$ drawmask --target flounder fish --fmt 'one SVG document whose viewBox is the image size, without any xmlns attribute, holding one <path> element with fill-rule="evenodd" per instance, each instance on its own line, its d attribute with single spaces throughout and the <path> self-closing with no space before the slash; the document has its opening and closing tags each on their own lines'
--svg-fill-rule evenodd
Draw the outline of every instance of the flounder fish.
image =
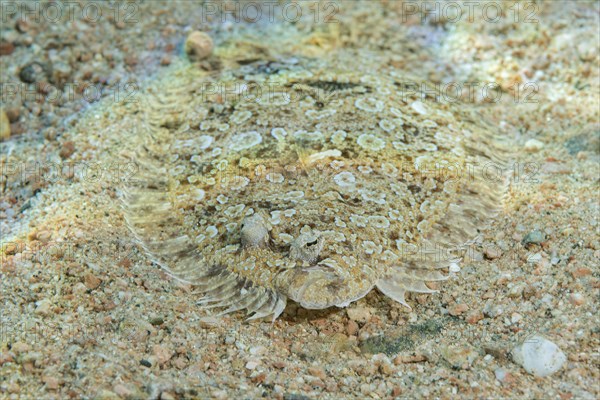
<svg viewBox="0 0 600 400">
<path fill-rule="evenodd" d="M 135 181 L 122 189 L 125 215 L 132 232 L 150 258 L 178 279 L 197 286 L 204 294 L 198 304 L 219 308 L 223 314 L 245 309 L 251 319 L 270 317 L 275 321 L 290 299 L 309 309 L 345 307 L 375 289 L 407 307 L 406 292 L 433 293 L 427 283 L 447 279 L 446 269 L 462 261 L 466 247 L 478 239 L 479 231 L 498 209 L 505 189 L 504 158 L 494 127 L 486 123 L 469 107 L 430 100 L 406 90 L 401 73 L 369 75 L 332 67 L 324 61 L 298 58 L 253 61 L 208 73 L 192 63 L 182 62 L 157 78 L 145 91 L 136 161 L 139 170 Z"/>
</svg>

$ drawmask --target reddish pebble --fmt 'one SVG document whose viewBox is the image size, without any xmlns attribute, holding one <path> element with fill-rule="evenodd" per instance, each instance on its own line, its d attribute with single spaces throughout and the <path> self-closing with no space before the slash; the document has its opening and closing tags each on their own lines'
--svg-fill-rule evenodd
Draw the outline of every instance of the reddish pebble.
<svg viewBox="0 0 600 400">
<path fill-rule="evenodd" d="M 585 302 L 585 298 L 579 293 L 572 293 L 569 298 L 569 299 L 571 303 L 572 304 L 576 306 L 580 306 L 584 304 Z"/>
<path fill-rule="evenodd" d="M 457 304 L 453 306 L 449 309 L 449 314 L 453 316 L 457 316 L 462 314 L 463 313 L 468 310 L 468 306 L 466 304 L 462 303 L 463 304 Z"/>
<path fill-rule="evenodd" d="M 0 56 L 8 55 L 12 54 L 15 48 L 14 44 L 9 42 L 3 41 L 1 41 L 0 44 Z"/>
<path fill-rule="evenodd" d="M 64 159 L 68 158 L 74 153 L 75 149 L 74 143 L 72 141 L 68 141 L 64 143 L 63 143 L 62 147 L 59 153 L 60 157 Z"/>
<path fill-rule="evenodd" d="M 473 324 L 474 324 L 483 319 L 484 317 L 483 313 L 481 311 L 475 310 L 468 314 L 465 319 L 468 323 Z"/>
<path fill-rule="evenodd" d="M 318 367 L 310 367 L 309 366 L 308 371 L 311 375 L 316 377 L 322 380 L 325 380 L 327 376 L 326 375 L 325 371 L 322 368 Z"/>
<path fill-rule="evenodd" d="M 584 276 L 591 275 L 592 271 L 588 268 L 579 268 L 571 272 L 571 274 L 572 274 L 574 278 L 579 278 Z"/>
<path fill-rule="evenodd" d="M 273 363 L 273 367 L 277 368 L 278 369 L 284 369 L 286 367 L 286 363 L 282 361 L 276 361 L 274 362 Z"/>
<path fill-rule="evenodd" d="M 355 336 L 357 333 L 359 329 L 359 327 L 357 323 L 355 321 L 351 320 L 349 320 L 347 326 L 347 334 L 350 336 Z"/>
<path fill-rule="evenodd" d="M 170 65 L 171 63 L 171 58 L 169 56 L 165 56 L 161 58 L 161 65 L 166 66 Z"/>
<path fill-rule="evenodd" d="M 43 376 L 42 378 L 42 382 L 45 383 L 47 389 L 54 390 L 58 389 L 59 385 L 58 379 L 54 377 L 50 376 Z"/>
<path fill-rule="evenodd" d="M 98 278 L 92 274 L 87 274 L 84 278 L 84 283 L 87 288 L 91 290 L 93 290 L 99 287 L 102 281 Z"/>
</svg>

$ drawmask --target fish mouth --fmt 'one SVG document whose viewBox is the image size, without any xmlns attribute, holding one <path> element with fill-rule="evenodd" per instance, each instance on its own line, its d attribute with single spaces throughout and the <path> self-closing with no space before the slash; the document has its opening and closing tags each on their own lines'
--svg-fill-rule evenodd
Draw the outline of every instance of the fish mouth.
<svg viewBox="0 0 600 400">
<path fill-rule="evenodd" d="M 344 302 L 344 293 L 348 282 L 329 267 L 321 264 L 317 264 L 306 267 L 294 269 L 285 271 L 280 274 L 280 283 L 279 288 L 288 298 L 300 304 L 303 308 L 310 309 L 324 309 Z"/>
<path fill-rule="evenodd" d="M 372 285 L 369 287 L 362 287 L 357 291 L 355 287 L 357 282 L 350 281 L 339 274 L 330 267 L 322 264 L 311 265 L 311 266 L 283 271 L 278 278 L 278 289 L 289 298 L 299 304 L 304 308 L 314 310 L 319 310 L 333 306 L 344 307 L 366 295 L 372 289 Z"/>
<path fill-rule="evenodd" d="M 324 280 L 330 282 L 334 282 L 337 280 L 341 280 L 337 275 L 328 270 L 324 267 L 319 265 L 314 265 L 314 266 L 302 269 L 302 272 L 307 274 L 308 276 L 306 280 L 303 285 L 299 288 L 298 295 L 300 299 L 306 298 L 307 291 L 314 285 L 318 282 Z"/>
</svg>

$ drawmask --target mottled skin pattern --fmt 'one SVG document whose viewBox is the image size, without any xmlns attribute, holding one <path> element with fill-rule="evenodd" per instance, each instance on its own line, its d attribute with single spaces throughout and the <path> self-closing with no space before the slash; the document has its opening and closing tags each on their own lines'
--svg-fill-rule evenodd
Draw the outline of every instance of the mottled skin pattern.
<svg viewBox="0 0 600 400">
<path fill-rule="evenodd" d="M 428 250 L 462 245 L 477 236 L 477 228 L 488 218 L 503 190 L 502 179 L 483 179 L 473 170 L 468 174 L 467 164 L 480 166 L 496 158 L 490 128 L 450 105 L 427 101 L 401 93 L 401 78 L 361 75 L 332 70 L 323 65 L 302 60 L 298 62 L 257 62 L 206 77 L 192 65 L 183 65 L 148 90 L 144 124 L 149 134 L 144 138 L 145 151 L 139 153 L 140 180 L 125 191 L 126 216 L 134 233 L 152 258 L 178 278 L 197 284 L 207 293 L 203 302 L 231 310 L 245 309 L 256 317 L 280 315 L 287 298 L 314 309 L 345 305 L 366 295 L 374 286 L 403 305 L 405 291 L 431 292 L 423 281 L 445 279 L 439 269 L 459 260 L 460 254 Z"/>
</svg>

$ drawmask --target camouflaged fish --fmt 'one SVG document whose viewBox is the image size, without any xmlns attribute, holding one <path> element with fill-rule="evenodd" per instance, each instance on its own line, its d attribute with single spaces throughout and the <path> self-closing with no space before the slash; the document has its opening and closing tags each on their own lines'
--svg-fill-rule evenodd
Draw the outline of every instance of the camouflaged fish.
<svg viewBox="0 0 600 400">
<path fill-rule="evenodd" d="M 136 161 L 139 167 L 137 181 L 124 189 L 125 214 L 129 225 L 150 258 L 175 277 L 198 286 L 205 295 L 199 303 L 207 307 L 217 307 L 226 313 L 244 309 L 253 319 L 271 316 L 274 321 L 283 311 L 289 298 L 307 309 L 347 306 L 377 287 L 383 294 L 407 307 L 406 292 L 432 293 L 426 282 L 447 279 L 444 269 L 460 261 L 464 248 L 478 238 L 478 231 L 497 208 L 505 188 L 501 153 L 495 142 L 494 130 L 473 113 L 452 105 L 433 102 L 405 93 L 401 76 L 359 74 L 333 68 L 322 61 L 293 59 L 252 62 L 209 74 L 192 64 L 184 62 L 156 81 L 145 93 L 143 136 Z"/>
</svg>

